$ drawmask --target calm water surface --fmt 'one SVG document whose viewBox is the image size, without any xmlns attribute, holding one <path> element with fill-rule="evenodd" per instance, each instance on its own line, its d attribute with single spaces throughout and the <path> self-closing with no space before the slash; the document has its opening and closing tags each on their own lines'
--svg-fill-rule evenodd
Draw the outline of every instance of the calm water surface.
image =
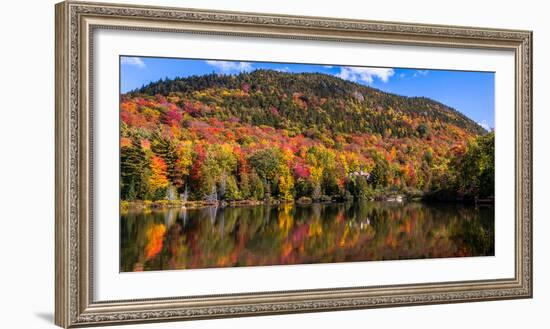
<svg viewBox="0 0 550 329">
<path fill-rule="evenodd" d="M 121 215 L 121 271 L 131 271 L 272 265 L 386 260 L 494 255 L 494 209 L 490 207 L 478 207 L 459 205 L 428 205 L 420 203 L 356 202 L 352 203 L 299 205 L 290 204 L 275 206 L 213 207 L 198 209 L 129 210 Z"/>
</svg>

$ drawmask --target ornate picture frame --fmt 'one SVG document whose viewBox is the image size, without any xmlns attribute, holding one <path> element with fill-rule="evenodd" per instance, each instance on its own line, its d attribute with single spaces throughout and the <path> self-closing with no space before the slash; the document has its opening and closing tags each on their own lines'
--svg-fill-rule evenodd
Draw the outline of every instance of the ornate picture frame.
<svg viewBox="0 0 550 329">
<path fill-rule="evenodd" d="M 65 1 L 56 5 L 56 136 L 56 218 L 55 237 L 56 274 L 55 323 L 66 328 L 83 326 L 217 318 L 305 312 L 327 311 L 526 298 L 531 298 L 533 290 L 532 231 L 532 32 L 527 31 L 385 22 L 233 12 Z M 212 295 L 106 301 L 94 301 L 93 238 L 91 233 L 94 226 L 93 197 L 93 91 L 93 34 L 100 29 L 165 32 L 182 32 L 211 35 L 366 43 L 472 49 L 487 49 L 513 51 L 515 60 L 515 269 L 514 278 L 377 286 L 368 286 Z"/>
</svg>

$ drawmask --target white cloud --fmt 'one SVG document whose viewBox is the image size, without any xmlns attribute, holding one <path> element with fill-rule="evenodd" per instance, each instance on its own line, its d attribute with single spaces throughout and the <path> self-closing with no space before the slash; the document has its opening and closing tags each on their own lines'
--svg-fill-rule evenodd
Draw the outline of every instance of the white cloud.
<svg viewBox="0 0 550 329">
<path fill-rule="evenodd" d="M 428 75 L 429 71 L 430 70 L 416 70 L 415 74 L 414 72 L 414 77 L 424 76 Z"/>
<path fill-rule="evenodd" d="M 405 78 L 405 73 L 402 73 L 398 76 L 401 78 Z"/>
<path fill-rule="evenodd" d="M 222 71 L 223 72 L 237 72 L 248 71 L 252 70 L 252 64 L 247 62 L 226 61 L 222 61 L 208 60 L 206 63 Z"/>
<path fill-rule="evenodd" d="M 388 82 L 389 78 L 395 74 L 394 70 L 390 68 L 378 68 L 356 67 L 341 67 L 340 72 L 336 76 L 346 80 L 357 82 L 361 81 L 371 84 L 374 80 L 374 78 L 377 78 L 384 82 Z"/>
<path fill-rule="evenodd" d="M 333 66 L 331 65 L 325 65 L 322 67 L 329 69 L 333 68 Z"/>
<path fill-rule="evenodd" d="M 145 64 L 141 58 L 137 57 L 121 57 L 121 65 L 128 65 L 135 66 L 140 68 L 144 68 L 145 66 Z"/>
<path fill-rule="evenodd" d="M 483 122 L 478 122 L 476 123 L 485 129 L 485 130 L 490 131 L 491 131 L 491 127 L 489 125 L 486 120 L 481 121 Z"/>
<path fill-rule="evenodd" d="M 290 72 L 290 68 L 288 67 L 281 67 L 283 68 L 278 68 L 274 69 L 275 71 L 282 72 Z"/>
</svg>

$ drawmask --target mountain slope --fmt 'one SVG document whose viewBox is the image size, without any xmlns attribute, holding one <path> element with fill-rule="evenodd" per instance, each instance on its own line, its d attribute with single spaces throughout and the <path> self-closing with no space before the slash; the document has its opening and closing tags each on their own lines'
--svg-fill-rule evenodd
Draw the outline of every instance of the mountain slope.
<svg viewBox="0 0 550 329">
<path fill-rule="evenodd" d="M 244 123 L 255 125 L 265 125 L 298 131 L 312 129 L 324 133 L 328 131 L 339 133 L 375 133 L 386 134 L 389 127 L 392 136 L 399 137 L 410 136 L 416 133 L 407 122 L 416 119 L 434 123 L 434 128 L 440 128 L 439 123 L 451 124 L 475 134 L 483 134 L 487 132 L 476 123 L 459 112 L 443 104 L 424 97 L 406 97 L 392 94 L 325 74 L 313 73 L 288 73 L 269 70 L 257 70 L 250 73 L 242 73 L 238 75 L 220 75 L 214 74 L 154 82 L 129 94 L 165 95 L 177 93 L 183 99 L 178 105 L 185 108 L 184 102 L 192 99 L 221 108 L 206 115 L 224 119 L 235 117 Z M 233 93 L 239 90 L 246 90 L 246 97 L 240 93 Z"/>
</svg>

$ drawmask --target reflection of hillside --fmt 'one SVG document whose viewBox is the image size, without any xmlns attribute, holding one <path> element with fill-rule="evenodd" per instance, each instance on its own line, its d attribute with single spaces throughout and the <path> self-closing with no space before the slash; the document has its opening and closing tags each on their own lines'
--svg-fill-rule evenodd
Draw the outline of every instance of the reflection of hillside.
<svg viewBox="0 0 550 329">
<path fill-rule="evenodd" d="M 154 211 L 148 214 L 131 211 L 121 219 L 121 267 L 122 271 L 269 265 L 407 259 L 494 255 L 494 209 L 451 205 L 428 206 L 420 203 L 399 204 L 378 202 L 355 203 L 299 205 L 286 204 L 276 207 L 261 206 L 228 208 Z"/>
</svg>

